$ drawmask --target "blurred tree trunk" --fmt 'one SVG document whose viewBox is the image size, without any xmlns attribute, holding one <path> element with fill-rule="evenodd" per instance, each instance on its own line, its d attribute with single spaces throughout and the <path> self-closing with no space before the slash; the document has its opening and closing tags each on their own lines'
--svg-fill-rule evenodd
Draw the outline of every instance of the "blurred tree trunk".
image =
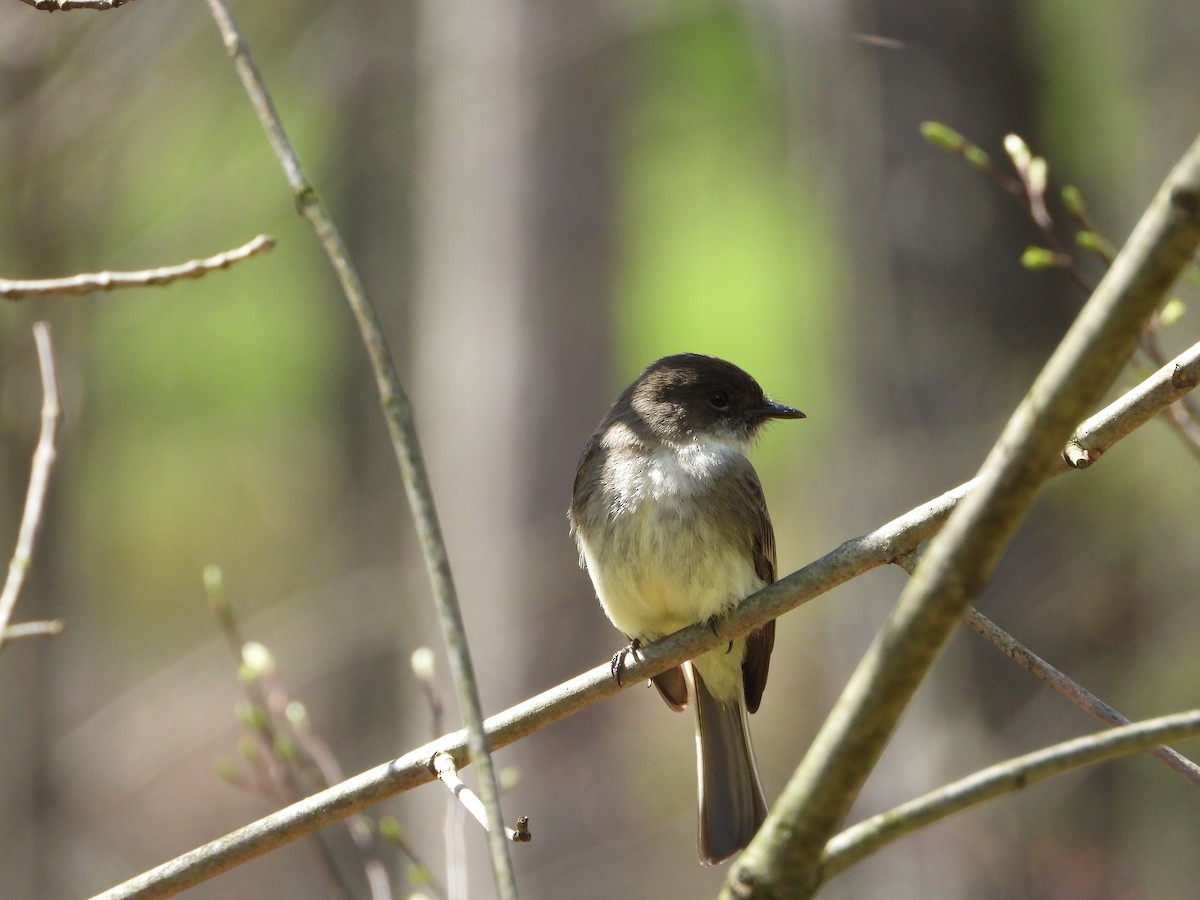
<svg viewBox="0 0 1200 900">
<path fill-rule="evenodd" d="M 52 724 L 69 703 L 54 670 L 60 638 L 26 640 L 6 646 L 0 660 L 0 747 L 0 794 L 5 815 L 0 820 L 0 895 L 15 899 L 54 896 L 60 887 L 56 869 L 55 839 L 64 814 L 62 794 L 51 775 Z M 27 278 L 48 277 L 69 272 L 71 240 L 50 226 L 57 207 L 60 221 L 69 221 L 70 200 L 36 154 L 42 122 L 33 112 L 39 88 L 58 66 L 47 50 L 55 44 L 28 22 L 28 55 L 4 72 L 9 89 L 0 108 L 8 126 L 0 131 L 0 185 L 6 198 L 2 216 L 13 226 L 4 229 L 4 257 L 13 262 L 14 270 L 0 272 L 4 277 Z M 3 462 L 0 466 L 0 570 L 6 575 L 23 511 L 33 451 L 38 438 L 42 397 L 31 324 L 38 320 L 50 321 L 60 392 L 77 382 L 80 339 L 92 315 L 84 307 L 56 317 L 54 301 L 35 299 L 7 305 L 0 329 L 0 441 Z M 62 478 L 75 454 L 67 445 L 76 431 L 71 422 L 61 421 L 57 461 L 47 495 L 34 559 L 10 624 L 49 618 L 71 619 L 73 594 L 64 587 L 69 558 L 57 535 L 62 531 L 61 505 L 69 489 Z M 68 399 L 64 420 L 79 409 Z"/>
<path fill-rule="evenodd" d="M 417 283 L 413 335 L 417 417 L 447 539 L 487 714 L 600 660 L 618 639 L 603 622 L 586 576 L 577 569 L 565 517 L 577 459 L 562 447 L 582 447 L 606 402 L 612 211 L 612 61 L 598 14 L 604 5 L 513 0 L 430 0 L 420 5 L 420 94 L 416 206 Z M 564 793 L 605 796 L 596 748 L 583 752 L 597 719 L 566 723 L 502 757 L 500 765 L 516 763 L 529 775 L 505 813 L 532 815 L 534 828 L 553 827 L 558 841 L 593 831 L 586 814 L 565 814 Z M 537 841 L 514 855 L 531 862 L 536 857 Z"/>
</svg>

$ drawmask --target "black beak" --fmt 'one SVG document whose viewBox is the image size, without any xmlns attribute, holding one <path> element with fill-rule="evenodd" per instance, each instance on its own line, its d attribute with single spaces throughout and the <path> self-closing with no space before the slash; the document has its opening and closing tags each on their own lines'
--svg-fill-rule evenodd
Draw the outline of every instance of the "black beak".
<svg viewBox="0 0 1200 900">
<path fill-rule="evenodd" d="M 774 401 L 767 400 L 761 408 L 755 411 L 758 415 L 764 418 L 779 419 L 801 419 L 806 418 L 805 413 Z"/>
</svg>

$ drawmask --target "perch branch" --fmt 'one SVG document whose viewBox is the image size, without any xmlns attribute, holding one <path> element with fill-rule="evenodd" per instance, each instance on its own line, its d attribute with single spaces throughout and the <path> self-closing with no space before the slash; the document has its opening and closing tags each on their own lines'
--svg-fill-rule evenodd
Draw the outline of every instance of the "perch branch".
<svg viewBox="0 0 1200 900">
<path fill-rule="evenodd" d="M 751 596 L 723 621 L 692 626 L 642 648 L 638 656 L 627 661 L 622 687 L 613 679 L 608 661 L 486 720 L 490 743 L 499 749 L 763 624 L 871 569 L 887 565 L 912 552 L 939 529 L 959 501 L 975 487 L 974 479 L 863 535 L 849 540 L 820 558 Z M 381 764 L 141 874 L 99 895 L 97 900 L 166 898 L 397 794 L 434 780 L 432 757 L 448 752 L 460 766 L 467 760 L 465 731 L 444 736 L 395 760 Z M 1094 429 L 1085 442 L 1098 455 L 1109 448 L 1099 441 L 1109 436 L 1117 441 L 1125 430 L 1116 426 Z M 1134 414 L 1133 402 L 1108 406 L 1105 413 L 1117 417 Z M 1170 378 L 1173 363 L 1148 379 Z M 1060 460 L 1058 474 L 1078 471 Z M 1188 370 L 1197 375 L 1200 362 L 1193 361 Z M 1177 396 L 1159 397 L 1162 403 L 1172 402 Z"/>
</svg>

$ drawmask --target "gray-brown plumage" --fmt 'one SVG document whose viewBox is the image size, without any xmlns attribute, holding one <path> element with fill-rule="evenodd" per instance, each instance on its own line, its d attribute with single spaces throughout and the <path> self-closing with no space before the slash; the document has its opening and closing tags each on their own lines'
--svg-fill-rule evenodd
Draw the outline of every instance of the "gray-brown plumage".
<svg viewBox="0 0 1200 900">
<path fill-rule="evenodd" d="M 570 514 L 571 528 L 606 615 L 632 641 L 647 642 L 725 613 L 751 593 L 775 580 L 774 535 L 760 483 L 746 453 L 762 426 L 772 418 L 803 418 L 803 413 L 768 400 L 755 380 L 735 365 L 706 355 L 680 354 L 653 362 L 618 398 L 586 446 L 577 472 Z M 767 678 L 775 631 L 773 622 L 654 679 L 665 702 L 678 711 L 695 700 L 700 808 L 699 849 L 703 862 L 718 863 L 746 845 L 767 814 L 747 729 L 746 712 L 758 710 Z"/>
</svg>

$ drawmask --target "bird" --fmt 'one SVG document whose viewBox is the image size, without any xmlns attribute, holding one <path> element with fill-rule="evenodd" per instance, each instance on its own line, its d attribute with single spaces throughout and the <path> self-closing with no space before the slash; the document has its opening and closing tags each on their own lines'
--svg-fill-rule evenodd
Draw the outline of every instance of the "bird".
<svg viewBox="0 0 1200 900">
<path fill-rule="evenodd" d="M 754 377 L 727 360 L 694 353 L 670 355 L 651 363 L 617 398 L 585 446 L 578 465 L 568 517 L 571 532 L 605 615 L 631 643 L 612 660 L 617 679 L 626 653 L 695 623 L 713 622 L 776 578 L 776 543 L 762 487 L 747 454 L 765 424 L 776 419 L 803 419 L 806 414 L 768 398 Z M 691 704 L 695 712 L 699 807 L 697 851 L 703 864 L 716 865 L 746 847 L 766 817 L 767 809 L 751 743 L 747 715 L 760 707 L 775 639 L 774 620 L 652 679 L 662 698 L 677 712 Z"/>
</svg>

